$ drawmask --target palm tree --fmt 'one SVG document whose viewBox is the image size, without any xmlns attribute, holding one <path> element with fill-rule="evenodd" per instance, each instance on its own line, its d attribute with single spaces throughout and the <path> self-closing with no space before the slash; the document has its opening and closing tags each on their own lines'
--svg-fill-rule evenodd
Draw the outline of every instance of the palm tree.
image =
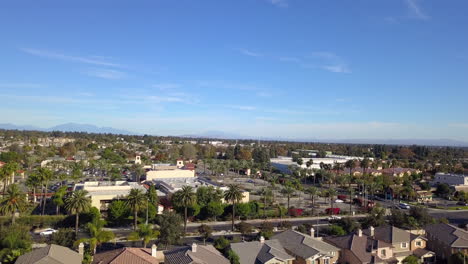
<svg viewBox="0 0 468 264">
<path fill-rule="evenodd" d="M 40 180 L 40 179 L 37 174 L 37 173 L 34 172 L 30 174 L 26 180 L 25 184 L 28 188 L 32 189 L 33 197 L 33 202 L 36 203 L 36 198 L 37 200 L 36 193 L 36 187 L 39 185 L 41 185 Z"/>
<path fill-rule="evenodd" d="M 144 170 L 141 164 L 135 164 L 132 166 L 132 170 L 135 174 L 135 180 L 136 182 L 140 182 L 140 177 L 143 173 L 144 175 Z"/>
<path fill-rule="evenodd" d="M 49 182 L 53 177 L 53 173 L 50 169 L 44 168 L 39 168 L 37 171 L 37 175 L 39 178 L 39 179 L 43 186 L 42 197 L 43 195 L 41 203 L 42 205 L 42 215 L 46 214 L 45 213 L 46 199 L 46 194 L 48 190 L 48 186 Z"/>
<path fill-rule="evenodd" d="M 263 209 L 264 213 L 264 218 L 267 218 L 266 211 L 267 206 L 267 202 L 270 201 L 273 194 L 272 190 L 269 188 L 264 188 L 262 191 L 262 196 L 264 205 Z"/>
<path fill-rule="evenodd" d="M 10 182 L 12 177 L 13 176 L 15 172 L 19 170 L 19 165 L 15 162 L 10 162 L 6 164 L 1 168 L 0 169 L 0 176 L 2 181 L 4 182 L 3 187 L 3 193 L 5 196 L 5 192 L 6 188 Z"/>
<path fill-rule="evenodd" d="M 13 225 L 15 222 L 15 214 L 18 210 L 18 212 L 22 212 L 27 206 L 26 195 L 19 189 L 18 185 L 14 184 L 9 185 L 9 186 L 0 203 L 0 212 L 5 215 L 10 214 L 11 214 L 11 221 Z"/>
<path fill-rule="evenodd" d="M 142 190 L 134 188 L 135 189 L 132 189 L 127 197 L 126 204 L 126 206 L 132 209 L 134 213 L 134 230 L 138 229 L 137 228 L 138 220 L 138 212 L 147 205 L 147 202 L 148 198 L 142 191 Z"/>
<path fill-rule="evenodd" d="M 334 198 L 337 194 L 337 191 L 334 189 L 329 189 L 328 191 L 328 195 L 330 199 L 331 209 L 332 207 L 331 213 L 333 213 L 334 199 Z"/>
<path fill-rule="evenodd" d="M 185 236 L 188 214 L 188 207 L 192 206 L 196 201 L 196 195 L 193 190 L 193 187 L 189 186 L 183 186 L 182 189 L 173 194 L 173 198 L 172 198 L 175 204 L 180 206 L 184 208 L 184 234 Z"/>
<path fill-rule="evenodd" d="M 160 232 L 158 230 L 154 230 L 152 226 L 153 225 L 145 224 L 140 224 L 138 230 L 129 234 L 128 238 L 129 240 L 133 240 L 134 241 L 138 240 L 142 240 L 143 245 L 144 249 L 150 241 L 155 239 L 159 236 Z"/>
<path fill-rule="evenodd" d="M 90 238 L 84 238 L 79 240 L 75 242 L 75 245 L 79 245 L 82 242 L 87 242 L 90 244 L 90 248 L 92 248 L 95 255 L 96 251 L 96 248 L 102 244 L 110 241 L 115 238 L 115 234 L 114 233 L 110 231 L 106 231 L 102 229 L 105 225 L 107 223 L 103 220 L 98 218 L 93 220 L 93 222 L 87 224 L 87 228 L 90 236 Z"/>
<path fill-rule="evenodd" d="M 289 211 L 290 205 L 290 199 L 292 195 L 293 195 L 295 190 L 290 186 L 288 186 L 284 187 L 281 191 L 281 194 L 285 195 L 287 198 L 287 208 Z"/>
<path fill-rule="evenodd" d="M 232 229 L 234 232 L 234 230 L 235 208 L 237 203 L 238 203 L 242 200 L 243 196 L 242 190 L 241 189 L 239 185 L 235 184 L 229 184 L 228 186 L 228 190 L 225 191 L 224 196 L 225 201 L 231 202 L 232 206 Z"/>
<path fill-rule="evenodd" d="M 310 195 L 310 197 L 312 205 L 312 214 L 314 214 L 315 206 L 315 198 L 318 194 L 318 190 L 317 188 L 312 186 L 312 187 L 307 188 L 305 191 L 306 193 Z"/>
<path fill-rule="evenodd" d="M 65 207 L 70 213 L 74 213 L 76 214 L 75 225 L 75 234 L 79 233 L 78 232 L 79 220 L 79 215 L 80 213 L 88 211 L 91 207 L 91 198 L 87 196 L 88 192 L 84 190 L 77 190 L 73 192 L 65 199 Z"/>
<path fill-rule="evenodd" d="M 53 203 L 56 204 L 56 215 L 58 215 L 60 211 L 60 207 L 64 205 L 64 198 L 67 193 L 67 186 L 60 186 L 62 187 L 58 188 L 52 198 Z"/>
</svg>

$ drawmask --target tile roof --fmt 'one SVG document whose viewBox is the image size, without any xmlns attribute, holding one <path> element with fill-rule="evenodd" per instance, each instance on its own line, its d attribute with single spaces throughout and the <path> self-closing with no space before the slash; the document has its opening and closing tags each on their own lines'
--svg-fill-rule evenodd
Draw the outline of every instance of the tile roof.
<svg viewBox="0 0 468 264">
<path fill-rule="evenodd" d="M 449 224 L 440 223 L 438 224 L 434 224 L 426 226 L 426 232 L 438 238 L 439 240 L 452 247 L 468 248 L 468 231 L 462 229 Z"/>
<path fill-rule="evenodd" d="M 81 264 L 82 260 L 82 256 L 78 253 L 66 247 L 61 246 L 52 244 L 45 247 L 34 250 L 21 256 L 16 260 L 15 264 L 32 264 L 36 263 L 45 264 Z"/>
<path fill-rule="evenodd" d="M 316 256 L 317 254 L 331 256 L 329 252 L 340 251 L 336 247 L 325 242 L 320 239 L 309 236 L 293 230 L 288 230 L 283 232 L 272 237 L 272 239 L 277 239 L 285 249 L 295 255 L 305 259 Z"/>
<path fill-rule="evenodd" d="M 326 237 L 325 240 L 333 244 L 342 249 L 347 249 L 351 251 L 362 263 L 387 263 L 390 261 L 388 259 L 384 260 L 380 259 L 379 257 L 372 253 L 372 250 L 379 248 L 386 247 L 391 247 L 391 245 L 385 242 L 374 239 L 366 235 L 359 236 L 356 234 L 350 234 L 350 235 L 335 237 Z"/>
<path fill-rule="evenodd" d="M 164 260 L 164 256 L 162 251 L 157 251 L 157 258 L 151 256 L 151 248 L 135 248 L 125 247 L 117 249 L 102 252 L 96 254 L 93 259 L 93 264 L 125 264 L 129 263 L 136 264 L 158 264 Z"/>
<path fill-rule="evenodd" d="M 287 253 L 279 241 L 275 239 L 271 240 L 268 240 L 263 243 L 258 241 L 246 242 L 235 243 L 231 244 L 231 248 L 235 251 L 240 258 L 240 263 L 245 264 L 255 264 L 259 263 L 262 264 L 267 262 L 273 259 L 278 259 L 282 261 L 290 260 L 294 260 L 295 258 Z"/>
<path fill-rule="evenodd" d="M 384 226 L 376 227 L 374 230 L 374 238 L 391 244 L 405 242 L 410 242 L 410 238 L 411 234 L 408 232 L 399 228 L 393 226 L 387 225 L 388 226 Z M 365 235 L 370 236 L 370 231 L 371 230 L 367 229 L 362 231 Z"/>
<path fill-rule="evenodd" d="M 197 249 L 196 252 L 192 252 L 191 247 L 185 247 L 171 250 L 164 252 L 165 256 L 165 264 L 230 264 L 230 261 L 223 256 L 222 256 L 220 252 L 216 250 L 213 246 L 209 245 L 204 246 L 202 245 L 197 245 Z"/>
</svg>

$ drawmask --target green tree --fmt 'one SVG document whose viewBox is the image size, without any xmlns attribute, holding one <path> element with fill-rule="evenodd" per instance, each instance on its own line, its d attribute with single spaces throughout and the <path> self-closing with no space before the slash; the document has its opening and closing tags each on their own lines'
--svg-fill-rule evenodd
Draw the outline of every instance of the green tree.
<svg viewBox="0 0 468 264">
<path fill-rule="evenodd" d="M 262 236 L 266 239 L 270 239 L 274 234 L 273 232 L 274 228 L 273 224 L 270 222 L 266 222 L 266 221 L 262 223 L 260 227 L 260 236 Z"/>
<path fill-rule="evenodd" d="M 346 234 L 346 231 L 343 229 L 344 228 L 338 225 L 331 225 L 328 229 L 329 234 L 333 236 L 341 236 Z"/>
<path fill-rule="evenodd" d="M 112 232 L 103 230 L 103 228 L 106 223 L 104 220 L 100 219 L 100 216 L 97 216 L 92 222 L 87 224 L 87 229 L 90 236 L 89 238 L 84 238 L 76 241 L 75 243 L 75 247 L 79 245 L 81 242 L 85 242 L 89 243 L 93 253 L 94 255 L 96 252 L 96 248 L 100 246 L 103 243 L 108 242 L 115 238 L 115 234 Z"/>
<path fill-rule="evenodd" d="M 22 192 L 16 184 L 12 184 L 8 186 L 6 193 L 0 202 L 0 213 L 6 215 L 11 214 L 11 221 L 13 225 L 15 222 L 15 212 L 23 212 L 26 207 L 27 207 L 27 203 L 25 193 Z"/>
<path fill-rule="evenodd" d="M 229 240 L 222 236 L 215 239 L 214 243 L 214 247 L 222 252 L 227 248 L 231 245 L 230 244 Z"/>
<path fill-rule="evenodd" d="M 174 212 L 163 211 L 165 212 L 161 215 L 158 215 L 157 220 L 157 224 L 159 225 L 160 235 L 159 237 L 161 242 L 167 246 L 169 244 L 176 244 L 180 240 L 181 232 L 181 228 L 182 220 L 180 216 Z"/>
<path fill-rule="evenodd" d="M 240 259 L 238 255 L 231 249 L 228 252 L 227 257 L 231 264 L 240 264 Z"/>
<path fill-rule="evenodd" d="M 132 189 L 127 197 L 126 204 L 126 206 L 132 210 L 134 214 L 133 219 L 134 217 L 134 230 L 138 229 L 137 228 L 138 222 L 138 212 L 144 208 L 147 204 L 147 196 L 139 189 L 133 188 L 135 189 Z"/>
<path fill-rule="evenodd" d="M 142 240 L 143 245 L 144 249 L 150 241 L 155 239 L 159 236 L 160 232 L 159 231 L 154 229 L 152 225 L 146 224 L 140 224 L 138 230 L 131 233 L 128 237 L 129 240 L 134 240 L 134 241 L 138 240 Z"/>
<path fill-rule="evenodd" d="M 203 224 L 199 226 L 198 229 L 199 234 L 202 236 L 204 245 L 206 245 L 206 240 L 210 238 L 212 234 L 213 230 L 210 226 Z"/>
<path fill-rule="evenodd" d="M 290 207 L 290 199 L 294 193 L 296 191 L 292 188 L 293 187 L 288 186 L 284 187 L 280 192 L 282 192 L 280 193 L 286 196 L 287 200 L 287 208 L 289 211 Z"/>
<path fill-rule="evenodd" d="M 184 209 L 184 234 L 185 236 L 188 214 L 188 208 L 195 204 L 196 200 L 196 196 L 191 186 L 183 186 L 182 189 L 174 193 L 172 200 L 175 205 L 179 207 L 183 207 Z"/>
<path fill-rule="evenodd" d="M 224 212 L 224 206 L 221 202 L 217 202 L 211 201 L 206 207 L 207 212 L 209 216 L 210 217 L 214 217 L 215 222 L 217 218 L 217 217 L 221 216 Z"/>
<path fill-rule="evenodd" d="M 112 225 L 117 226 L 118 226 L 122 225 L 126 223 L 130 215 L 130 212 L 124 201 L 120 200 L 115 200 L 113 201 L 112 201 L 108 208 L 108 219 Z"/>
<path fill-rule="evenodd" d="M 16 224 L 5 227 L 0 227 L 0 263 L 15 263 L 16 258 L 22 255 L 31 250 L 32 243 L 32 239 L 29 231 L 30 228 L 26 226 L 20 226 Z"/>
<path fill-rule="evenodd" d="M 88 211 L 91 207 L 91 198 L 87 196 L 88 192 L 84 190 L 77 190 L 73 192 L 70 195 L 65 198 L 65 207 L 70 213 L 74 213 L 76 215 L 75 222 L 75 234 L 78 234 L 79 218 L 80 213 Z"/>
<path fill-rule="evenodd" d="M 243 221 L 236 225 L 236 226 L 239 231 L 242 235 L 243 237 L 253 232 L 253 226 L 250 224 L 246 222 Z"/>
<path fill-rule="evenodd" d="M 72 248 L 76 239 L 75 231 L 71 228 L 61 228 L 56 232 L 51 235 L 51 243 L 59 245 L 66 247 Z"/>
<path fill-rule="evenodd" d="M 228 190 L 225 191 L 224 195 L 224 199 L 232 204 L 232 230 L 234 230 L 234 226 L 235 212 L 236 204 L 240 202 L 243 198 L 243 194 L 241 189 L 239 185 L 235 184 L 232 184 L 228 185 Z"/>
<path fill-rule="evenodd" d="M 58 188 L 52 197 L 52 200 L 53 202 L 56 206 L 56 214 L 57 216 L 60 212 L 60 207 L 64 205 L 65 201 L 64 202 L 64 198 L 67 193 L 67 186 L 60 186 L 62 187 Z"/>
<path fill-rule="evenodd" d="M 182 147 L 181 150 L 183 158 L 189 160 L 195 159 L 197 154 L 197 150 L 196 150 L 195 146 L 189 143 L 185 143 Z"/>
<path fill-rule="evenodd" d="M 37 171 L 37 175 L 39 179 L 39 182 L 42 183 L 42 193 L 43 195 L 41 203 L 42 205 L 42 215 L 46 214 L 45 213 L 46 201 L 46 194 L 48 191 L 48 185 L 51 179 L 52 181 L 54 174 L 53 173 L 50 169 L 46 168 L 39 168 Z"/>
<path fill-rule="evenodd" d="M 409 257 L 408 255 L 405 259 L 404 258 L 402 263 L 405 264 L 419 264 L 420 262 L 418 258 L 416 256 L 410 255 Z"/>
</svg>

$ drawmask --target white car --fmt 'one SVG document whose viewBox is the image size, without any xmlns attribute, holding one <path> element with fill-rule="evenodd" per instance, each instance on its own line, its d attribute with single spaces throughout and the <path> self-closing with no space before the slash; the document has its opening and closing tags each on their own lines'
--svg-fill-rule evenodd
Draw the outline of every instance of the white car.
<svg viewBox="0 0 468 264">
<path fill-rule="evenodd" d="M 50 228 L 48 229 L 46 229 L 40 232 L 40 235 L 43 236 L 49 236 L 56 232 L 57 232 L 57 230 Z"/>
<path fill-rule="evenodd" d="M 338 220 L 342 219 L 340 218 L 342 217 L 333 215 L 327 218 L 328 220 L 329 221 Z"/>
<path fill-rule="evenodd" d="M 410 209 L 410 206 L 408 204 L 404 203 L 400 203 L 399 206 L 401 209 Z"/>
<path fill-rule="evenodd" d="M 335 202 L 336 203 L 344 203 L 344 201 L 340 199 L 336 199 Z"/>
</svg>

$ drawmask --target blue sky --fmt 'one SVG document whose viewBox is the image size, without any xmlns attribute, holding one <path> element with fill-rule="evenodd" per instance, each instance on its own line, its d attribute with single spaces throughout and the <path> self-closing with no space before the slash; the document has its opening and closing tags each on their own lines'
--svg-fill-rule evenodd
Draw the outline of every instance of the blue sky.
<svg viewBox="0 0 468 264">
<path fill-rule="evenodd" d="M 137 132 L 162 135 L 194 134 L 214 130 L 255 137 L 340 139 L 359 138 L 445 138 L 468 140 L 468 16 L 468 2 L 463 0 L 440 1 L 432 0 L 294 0 L 172 1 L 42 1 L 3 1 L 0 5 L 0 123 L 25 124 L 46 127 L 68 122 L 84 123 L 119 128 Z"/>
</svg>

